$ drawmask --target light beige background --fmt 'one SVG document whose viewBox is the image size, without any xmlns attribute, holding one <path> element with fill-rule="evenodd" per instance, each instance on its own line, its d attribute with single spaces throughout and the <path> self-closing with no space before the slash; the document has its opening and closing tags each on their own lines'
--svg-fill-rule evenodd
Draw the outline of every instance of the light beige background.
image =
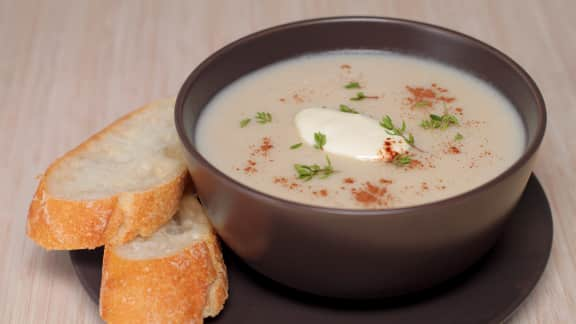
<svg viewBox="0 0 576 324">
<path fill-rule="evenodd" d="M 410 18 L 438 24 L 465 32 L 499 48 L 523 65 L 541 87 L 548 105 L 549 117 L 548 130 L 535 171 L 546 190 L 553 208 L 555 224 L 555 240 L 551 259 L 544 277 L 511 321 L 515 323 L 576 323 L 576 311 L 576 150 L 574 134 L 576 124 L 576 1 L 411 1 L 272 1 L 16 1 L 0 0 L 0 323 L 99 323 L 97 309 L 79 285 L 66 252 L 44 252 L 25 237 L 25 220 L 28 204 L 36 185 L 35 177 L 54 159 L 94 132 L 124 113 L 155 98 L 175 95 L 187 74 L 205 57 L 226 43 L 256 30 L 292 20 L 330 15 L 363 14 Z"/>
</svg>

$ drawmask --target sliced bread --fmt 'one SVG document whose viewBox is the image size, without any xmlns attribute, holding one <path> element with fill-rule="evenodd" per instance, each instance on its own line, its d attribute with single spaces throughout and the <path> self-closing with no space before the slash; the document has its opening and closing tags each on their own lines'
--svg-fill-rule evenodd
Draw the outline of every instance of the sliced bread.
<svg viewBox="0 0 576 324">
<path fill-rule="evenodd" d="M 187 179 L 186 167 L 180 156 L 180 147 L 173 121 L 174 99 L 153 102 L 121 118 L 51 164 L 42 176 L 28 213 L 27 235 L 43 248 L 63 250 L 93 248 L 107 244 L 122 244 L 138 236 L 149 236 L 170 219 L 177 210 Z"/>
<path fill-rule="evenodd" d="M 105 247 L 99 305 L 102 318 L 109 323 L 203 323 L 203 318 L 216 316 L 220 312 L 227 297 L 227 280 L 226 271 L 217 239 L 201 205 L 194 194 L 185 194 L 178 212 L 173 219 L 148 238 L 138 238 L 124 245 Z"/>
</svg>

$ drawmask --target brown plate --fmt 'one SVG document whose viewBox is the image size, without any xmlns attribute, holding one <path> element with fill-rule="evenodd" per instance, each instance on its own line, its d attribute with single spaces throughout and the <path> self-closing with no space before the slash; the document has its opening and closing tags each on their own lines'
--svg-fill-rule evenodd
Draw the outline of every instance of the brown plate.
<svg viewBox="0 0 576 324">
<path fill-rule="evenodd" d="M 520 202 L 515 210 L 501 238 L 494 248 L 477 264 L 460 276 L 440 286 L 416 295 L 393 299 L 358 301 L 324 298 L 301 293 L 284 287 L 258 274 L 249 268 L 225 247 L 224 252 L 229 274 L 230 288 L 230 297 L 222 314 L 207 323 L 328 323 L 332 324 L 351 323 L 500 323 L 506 320 L 529 294 L 537 282 L 545 268 L 552 244 L 553 230 L 551 211 L 545 194 L 537 179 L 532 176 Z M 102 260 L 102 249 L 70 251 L 71 259 L 81 283 L 94 301 L 98 301 Z"/>
</svg>

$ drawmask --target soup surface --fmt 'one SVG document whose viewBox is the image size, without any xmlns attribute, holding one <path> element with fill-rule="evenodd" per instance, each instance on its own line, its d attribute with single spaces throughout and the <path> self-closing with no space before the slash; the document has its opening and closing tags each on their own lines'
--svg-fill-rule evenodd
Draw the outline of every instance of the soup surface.
<svg viewBox="0 0 576 324">
<path fill-rule="evenodd" d="M 364 51 L 337 51 L 295 58 L 260 69 L 234 82 L 214 97 L 201 115 L 196 132 L 196 144 L 200 153 L 217 168 L 241 183 L 268 194 L 301 203 L 342 208 L 389 208 L 415 205 L 442 199 L 468 191 L 492 179 L 509 167 L 522 154 L 525 143 L 525 133 L 520 117 L 508 101 L 490 85 L 465 72 L 427 59 L 386 52 Z"/>
</svg>

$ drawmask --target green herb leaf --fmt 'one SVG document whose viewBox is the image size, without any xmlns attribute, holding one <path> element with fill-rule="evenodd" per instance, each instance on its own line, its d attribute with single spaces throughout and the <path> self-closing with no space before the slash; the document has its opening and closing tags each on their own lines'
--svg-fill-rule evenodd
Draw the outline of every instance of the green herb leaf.
<svg viewBox="0 0 576 324">
<path fill-rule="evenodd" d="M 464 138 L 462 134 L 461 133 L 457 133 L 454 138 L 455 141 L 459 141 L 463 139 Z"/>
<path fill-rule="evenodd" d="M 406 125 L 404 121 L 402 121 L 402 125 L 401 128 L 397 128 L 394 124 L 390 116 L 386 115 L 380 122 L 380 126 L 386 129 L 386 132 L 390 135 L 394 135 L 402 137 L 405 141 L 405 142 L 414 147 L 415 140 L 413 135 L 410 133 L 407 137 L 404 133 L 406 130 Z"/>
<path fill-rule="evenodd" d="M 459 123 L 459 122 L 456 116 L 451 114 L 445 114 L 443 117 L 443 121 L 444 121 L 449 125 L 445 127 L 447 127 L 451 125 L 458 125 Z"/>
<path fill-rule="evenodd" d="M 323 150 L 323 148 L 326 143 L 327 139 L 326 140 L 326 135 L 320 132 L 316 132 L 315 134 L 314 132 L 314 137 L 315 143 L 314 147 L 317 149 Z"/>
<path fill-rule="evenodd" d="M 387 116 L 383 117 L 380 123 L 380 125 L 384 128 L 388 130 L 393 130 L 394 128 L 394 126 L 390 116 L 386 115 Z"/>
<path fill-rule="evenodd" d="M 392 163 L 397 166 L 405 166 L 411 163 L 412 160 L 410 156 L 406 154 L 398 154 L 393 158 Z"/>
<path fill-rule="evenodd" d="M 433 114 L 430 114 L 430 119 L 421 122 L 420 126 L 426 129 L 445 129 L 453 125 L 458 125 L 459 121 L 455 115 L 445 113 L 441 116 Z"/>
<path fill-rule="evenodd" d="M 318 164 L 308 165 L 298 164 L 294 164 L 294 169 L 296 170 L 298 178 L 305 181 L 308 181 L 317 176 L 321 179 L 325 179 L 333 173 L 335 172 L 332 166 L 330 159 L 326 156 L 327 165 L 321 168 Z"/>
<path fill-rule="evenodd" d="M 419 101 L 414 104 L 413 107 L 430 107 L 432 106 L 432 102 L 424 100 L 420 101 Z"/>
<path fill-rule="evenodd" d="M 436 121 L 441 121 L 442 119 L 442 117 L 434 114 L 430 114 L 430 119 Z"/>
<path fill-rule="evenodd" d="M 360 113 L 354 109 L 353 109 L 346 105 L 341 104 L 340 107 L 340 111 L 343 112 L 357 114 Z"/>
<path fill-rule="evenodd" d="M 290 149 L 296 149 L 302 146 L 304 144 L 300 143 L 296 143 L 298 144 L 294 144 L 290 146 Z"/>
<path fill-rule="evenodd" d="M 357 92 L 356 97 L 353 97 L 349 99 L 353 101 L 358 101 L 362 100 L 366 98 L 366 95 L 362 92 Z"/>
<path fill-rule="evenodd" d="M 325 157 L 327 164 L 324 168 L 325 169 L 321 172 L 320 177 L 322 179 L 324 179 L 331 175 L 334 171 L 332 166 L 331 161 L 328 156 L 325 156 Z"/>
<path fill-rule="evenodd" d="M 364 92 L 357 92 L 356 97 L 349 98 L 350 100 L 355 101 L 359 101 L 365 99 L 379 99 L 379 96 L 369 96 L 364 94 Z"/>
<path fill-rule="evenodd" d="M 294 167 L 298 175 L 298 178 L 307 181 L 311 180 L 318 171 L 319 167 L 319 166 L 315 164 L 313 165 L 309 165 L 295 164 Z"/>
<path fill-rule="evenodd" d="M 414 145 L 414 137 L 412 133 L 410 133 L 408 139 L 405 141 L 410 145 Z"/>
<path fill-rule="evenodd" d="M 270 113 L 266 112 L 257 112 L 255 118 L 257 123 L 264 124 L 272 122 L 272 117 Z"/>
<path fill-rule="evenodd" d="M 240 127 L 243 128 L 245 127 L 250 123 L 251 119 L 252 118 L 246 118 L 240 121 Z"/>
<path fill-rule="evenodd" d="M 359 83 L 357 82 L 350 82 L 344 87 L 347 89 L 357 89 L 361 88 Z"/>
</svg>

